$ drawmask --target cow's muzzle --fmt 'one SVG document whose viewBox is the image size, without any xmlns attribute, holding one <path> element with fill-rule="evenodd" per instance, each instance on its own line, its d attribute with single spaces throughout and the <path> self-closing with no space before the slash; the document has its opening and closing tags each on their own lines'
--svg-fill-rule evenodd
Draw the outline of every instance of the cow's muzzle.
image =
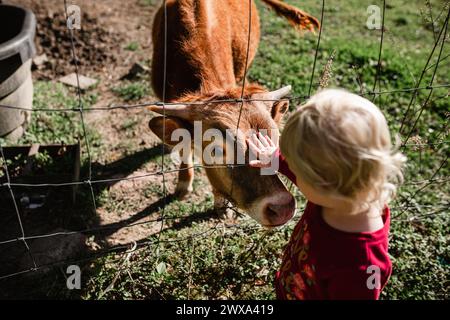
<svg viewBox="0 0 450 320">
<path fill-rule="evenodd" d="M 267 227 L 273 227 L 280 226 L 286 223 L 294 216 L 296 205 L 295 199 L 293 197 L 289 192 L 283 192 L 274 195 L 266 199 L 263 207 L 263 211 L 262 224 Z"/>
</svg>

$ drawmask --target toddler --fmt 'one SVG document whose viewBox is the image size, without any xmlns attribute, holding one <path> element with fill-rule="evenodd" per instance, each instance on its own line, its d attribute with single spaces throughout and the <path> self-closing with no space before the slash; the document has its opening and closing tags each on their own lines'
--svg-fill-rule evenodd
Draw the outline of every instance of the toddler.
<svg viewBox="0 0 450 320">
<path fill-rule="evenodd" d="M 295 228 L 285 251 L 281 266 L 274 280 L 278 299 L 378 299 L 391 274 L 392 267 L 388 252 L 388 238 L 390 219 L 388 203 L 395 193 L 397 183 L 402 181 L 401 168 L 406 158 L 393 148 L 386 120 L 380 110 L 368 100 L 343 90 L 327 89 L 318 93 L 292 115 L 286 125 L 280 139 L 280 149 L 268 136 L 254 135 L 247 141 L 250 148 L 259 158 L 249 164 L 255 167 L 269 167 L 267 159 L 279 158 L 279 171 L 293 181 L 308 201 L 304 213 Z"/>
</svg>

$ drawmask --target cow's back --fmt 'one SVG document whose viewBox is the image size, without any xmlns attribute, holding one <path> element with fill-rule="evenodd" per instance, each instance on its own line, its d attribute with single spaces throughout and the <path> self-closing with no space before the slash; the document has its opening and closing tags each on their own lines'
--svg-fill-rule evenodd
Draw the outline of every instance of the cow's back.
<svg viewBox="0 0 450 320">
<path fill-rule="evenodd" d="M 248 38 L 249 10 L 247 1 L 237 0 L 223 0 L 219 1 L 203 0 L 167 0 L 167 25 L 166 88 L 165 97 L 163 97 L 165 41 L 164 7 L 160 8 L 155 17 L 153 28 L 153 41 L 152 82 L 155 93 L 159 98 L 167 101 L 174 100 L 185 94 L 200 91 L 210 91 L 234 86 L 244 75 Z M 259 39 L 259 22 L 256 6 L 252 4 L 252 19 L 249 64 L 255 55 Z"/>
</svg>

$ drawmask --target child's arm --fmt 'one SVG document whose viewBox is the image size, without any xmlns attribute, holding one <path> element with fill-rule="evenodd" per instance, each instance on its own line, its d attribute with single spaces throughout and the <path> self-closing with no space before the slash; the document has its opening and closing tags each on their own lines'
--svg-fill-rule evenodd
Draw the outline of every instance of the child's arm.
<svg viewBox="0 0 450 320">
<path fill-rule="evenodd" d="M 267 168 L 271 166 L 272 161 L 277 157 L 279 162 L 279 167 L 277 171 L 282 174 L 289 178 L 292 182 L 296 183 L 296 178 L 295 174 L 291 171 L 285 159 L 277 145 L 267 136 L 264 136 L 258 132 L 258 135 L 254 134 L 251 138 L 247 139 L 248 144 L 253 153 L 257 156 L 258 160 L 253 160 L 249 162 L 250 166 L 260 168 Z"/>
<path fill-rule="evenodd" d="M 297 179 L 294 173 L 291 171 L 285 158 L 281 153 L 281 149 L 277 149 L 276 154 L 278 156 L 279 160 L 279 168 L 278 172 L 284 175 L 295 184 L 297 183 Z"/>
</svg>

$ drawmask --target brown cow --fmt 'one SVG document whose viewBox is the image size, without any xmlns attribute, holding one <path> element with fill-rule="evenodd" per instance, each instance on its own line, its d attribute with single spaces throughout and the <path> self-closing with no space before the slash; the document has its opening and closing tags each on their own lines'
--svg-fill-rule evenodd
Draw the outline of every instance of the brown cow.
<svg viewBox="0 0 450 320">
<path fill-rule="evenodd" d="M 245 73 L 248 46 L 248 67 L 256 54 L 260 35 L 259 17 L 256 6 L 252 0 L 251 30 L 249 39 L 249 2 L 245 0 L 166 0 L 166 12 L 163 5 L 158 11 L 155 17 L 153 29 L 153 40 L 152 83 L 156 95 L 167 102 L 176 101 L 181 105 L 151 106 L 151 110 L 166 116 L 153 118 L 149 124 L 151 130 L 167 144 L 176 144 L 170 139 L 175 129 L 182 128 L 192 131 L 194 121 L 202 121 L 203 131 L 214 128 L 224 132 L 228 129 L 236 129 L 239 121 L 239 128 L 242 134 L 237 134 L 236 147 L 244 152 L 248 149 L 245 140 L 250 130 L 273 129 L 277 130 L 277 126 L 288 107 L 288 101 L 274 101 L 282 98 L 290 92 L 290 86 L 270 93 L 256 85 L 247 85 L 244 91 L 244 99 L 265 100 L 240 103 L 217 103 L 212 100 L 233 100 L 241 98 L 242 90 L 237 84 L 242 81 Z M 216 208 L 223 208 L 226 199 L 248 212 L 254 218 L 264 226 L 274 226 L 284 224 L 293 216 L 295 209 L 295 201 L 276 175 L 262 176 L 259 170 L 244 165 L 232 168 L 222 167 L 205 167 L 206 173 L 213 188 Z M 279 14 L 286 17 L 296 28 L 312 30 L 320 26 L 318 20 L 298 9 L 277 0 L 262 0 Z M 191 190 L 194 172 L 191 154 L 184 156 L 189 160 L 181 165 L 176 193 L 182 198 Z M 235 145 L 221 145 L 222 152 L 226 154 Z M 196 105 L 182 105 L 182 102 L 212 101 Z M 164 74 L 164 61 L 166 65 L 166 74 Z"/>
</svg>

